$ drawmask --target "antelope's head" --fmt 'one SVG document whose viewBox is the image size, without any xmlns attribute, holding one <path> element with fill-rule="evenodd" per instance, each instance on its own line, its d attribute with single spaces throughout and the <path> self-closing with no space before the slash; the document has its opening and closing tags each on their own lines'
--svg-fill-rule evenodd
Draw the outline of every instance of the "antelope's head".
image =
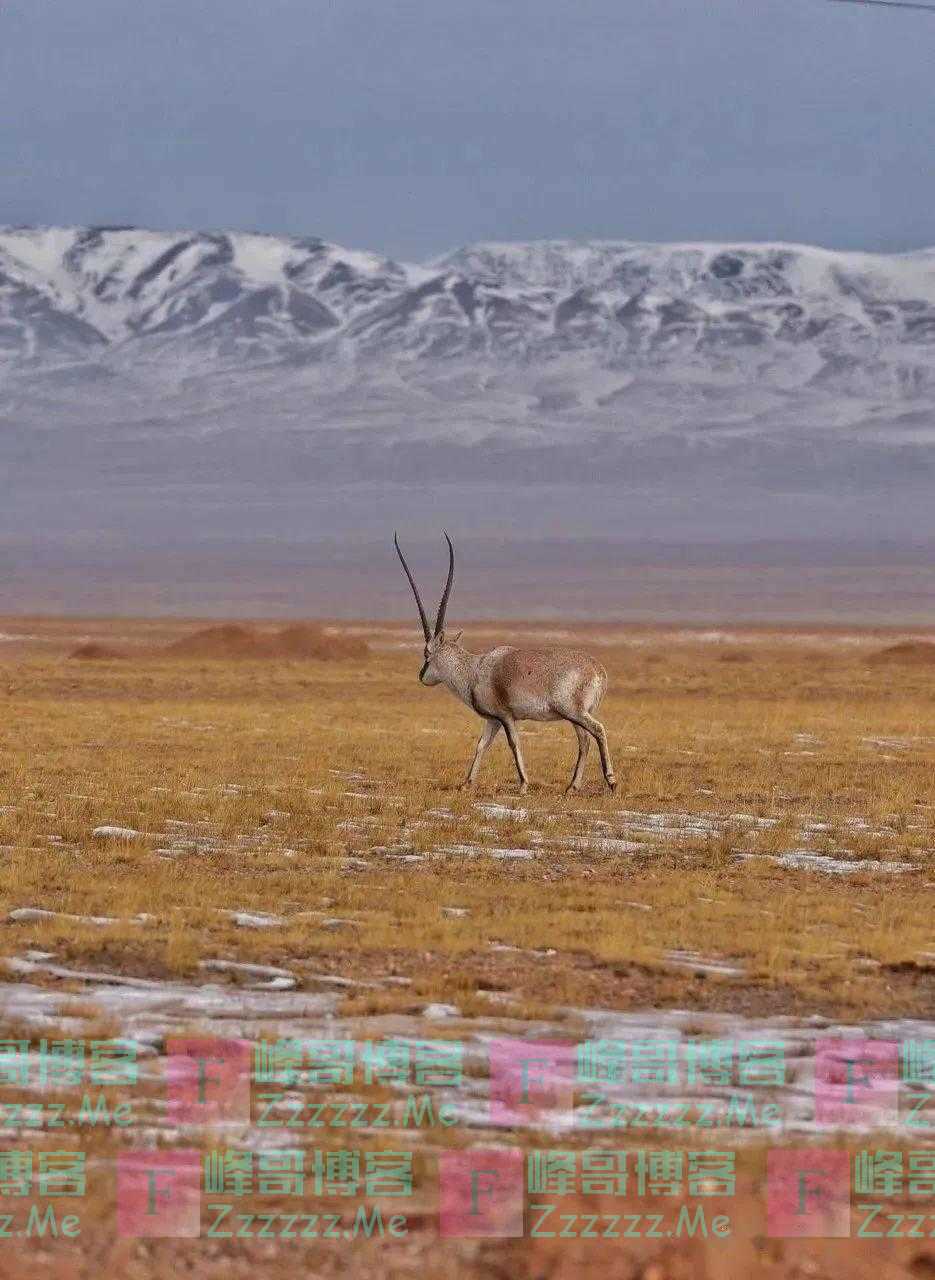
<svg viewBox="0 0 935 1280">
<path fill-rule="evenodd" d="M 449 551 L 449 569 L 446 583 L 437 612 L 434 629 L 430 628 L 428 619 L 416 583 L 400 548 L 397 536 L 394 532 L 394 545 L 414 595 L 425 639 L 424 660 L 419 679 L 426 687 L 444 683 L 453 670 L 452 660 L 459 649 L 460 632 L 453 636 L 448 636 L 444 629 L 446 613 L 453 582 L 454 568 L 454 552 L 450 537 L 445 533 Z"/>
</svg>

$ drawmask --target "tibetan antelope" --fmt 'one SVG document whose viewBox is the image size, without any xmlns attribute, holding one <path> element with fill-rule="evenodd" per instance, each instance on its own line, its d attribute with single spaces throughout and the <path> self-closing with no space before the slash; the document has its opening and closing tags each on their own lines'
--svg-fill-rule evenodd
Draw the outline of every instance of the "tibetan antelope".
<svg viewBox="0 0 935 1280">
<path fill-rule="evenodd" d="M 426 686 L 444 685 L 485 720 L 463 788 L 473 786 L 484 754 L 502 727 L 518 770 L 520 794 L 527 792 L 528 780 L 516 727 L 517 720 L 566 720 L 573 725 L 578 740 L 578 758 L 567 791 L 579 791 L 592 736 L 598 744 L 604 778 L 611 791 L 617 787 L 604 726 L 595 715 L 608 684 L 605 668 L 586 652 L 572 649 L 499 647 L 478 655 L 467 651 L 460 643 L 461 632 L 449 636 L 444 628 L 454 573 L 454 552 L 450 537 L 445 533 L 449 551 L 449 572 L 432 631 L 416 583 L 394 534 L 395 547 L 415 598 L 425 639 L 424 662 L 418 679 Z"/>
</svg>

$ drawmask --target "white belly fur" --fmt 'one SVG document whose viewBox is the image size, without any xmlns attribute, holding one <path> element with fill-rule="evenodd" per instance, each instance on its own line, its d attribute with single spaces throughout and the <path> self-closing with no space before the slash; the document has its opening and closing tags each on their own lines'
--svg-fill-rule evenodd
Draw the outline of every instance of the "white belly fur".
<svg viewBox="0 0 935 1280">
<path fill-rule="evenodd" d="M 547 699 L 520 696 L 516 701 L 512 703 L 510 709 L 515 719 L 520 720 L 535 720 L 539 721 L 554 720 L 560 718 L 556 713 Z"/>
</svg>

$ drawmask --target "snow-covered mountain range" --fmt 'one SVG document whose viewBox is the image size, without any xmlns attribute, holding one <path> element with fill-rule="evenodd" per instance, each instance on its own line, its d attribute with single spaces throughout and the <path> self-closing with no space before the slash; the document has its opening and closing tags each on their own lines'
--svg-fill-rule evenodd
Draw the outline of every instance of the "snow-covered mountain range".
<svg viewBox="0 0 935 1280">
<path fill-rule="evenodd" d="M 935 472 L 935 250 L 876 255 L 783 244 L 657 244 L 622 241 L 481 243 L 417 266 L 310 238 L 93 227 L 0 229 L 0 476 L 6 477 L 4 519 L 42 495 L 51 522 L 61 518 L 61 495 L 89 494 L 88 507 L 112 509 L 132 489 L 134 513 L 161 494 L 206 493 L 228 519 L 232 493 L 262 489 L 277 510 L 287 486 L 418 479 L 451 486 L 452 500 L 472 512 L 471 486 L 482 483 L 520 494 L 541 483 L 654 491 L 675 512 L 716 487 L 759 519 L 759 492 L 855 495 L 892 486 L 921 493 Z M 587 504 L 579 508 L 582 533 L 592 531 Z"/>
<path fill-rule="evenodd" d="M 888 256 L 838 252 L 793 245 L 647 244 L 603 241 L 473 245 L 418 267 L 313 239 L 218 233 L 173 233 L 103 227 L 0 229 L 0 361 L 5 373 L 69 365 L 116 371 L 140 359 L 162 363 L 171 381 L 173 359 L 233 367 L 386 361 L 403 376 L 417 377 L 432 362 L 468 360 L 487 376 L 508 367 L 574 384 L 573 370 L 603 371 L 595 404 L 617 394 L 624 404 L 630 379 L 674 372 L 718 385 L 752 372 L 776 389 L 835 387 L 846 393 L 911 400 L 931 391 L 935 354 L 935 250 Z"/>
</svg>

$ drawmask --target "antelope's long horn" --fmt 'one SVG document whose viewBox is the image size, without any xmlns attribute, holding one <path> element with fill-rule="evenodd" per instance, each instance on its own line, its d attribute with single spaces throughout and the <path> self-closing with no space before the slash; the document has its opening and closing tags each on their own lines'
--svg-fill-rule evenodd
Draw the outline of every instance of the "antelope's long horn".
<svg viewBox="0 0 935 1280">
<path fill-rule="evenodd" d="M 418 609 L 426 643 L 432 638 L 426 614 L 417 586 L 399 545 L 397 535 L 394 530 L 394 544 L 403 568 L 410 584 Z"/>
<path fill-rule="evenodd" d="M 447 580 L 437 613 L 434 634 L 438 635 L 444 626 L 446 613 L 453 582 L 454 570 L 454 556 L 453 545 L 446 531 L 444 535 L 448 544 L 450 561 Z"/>
</svg>

